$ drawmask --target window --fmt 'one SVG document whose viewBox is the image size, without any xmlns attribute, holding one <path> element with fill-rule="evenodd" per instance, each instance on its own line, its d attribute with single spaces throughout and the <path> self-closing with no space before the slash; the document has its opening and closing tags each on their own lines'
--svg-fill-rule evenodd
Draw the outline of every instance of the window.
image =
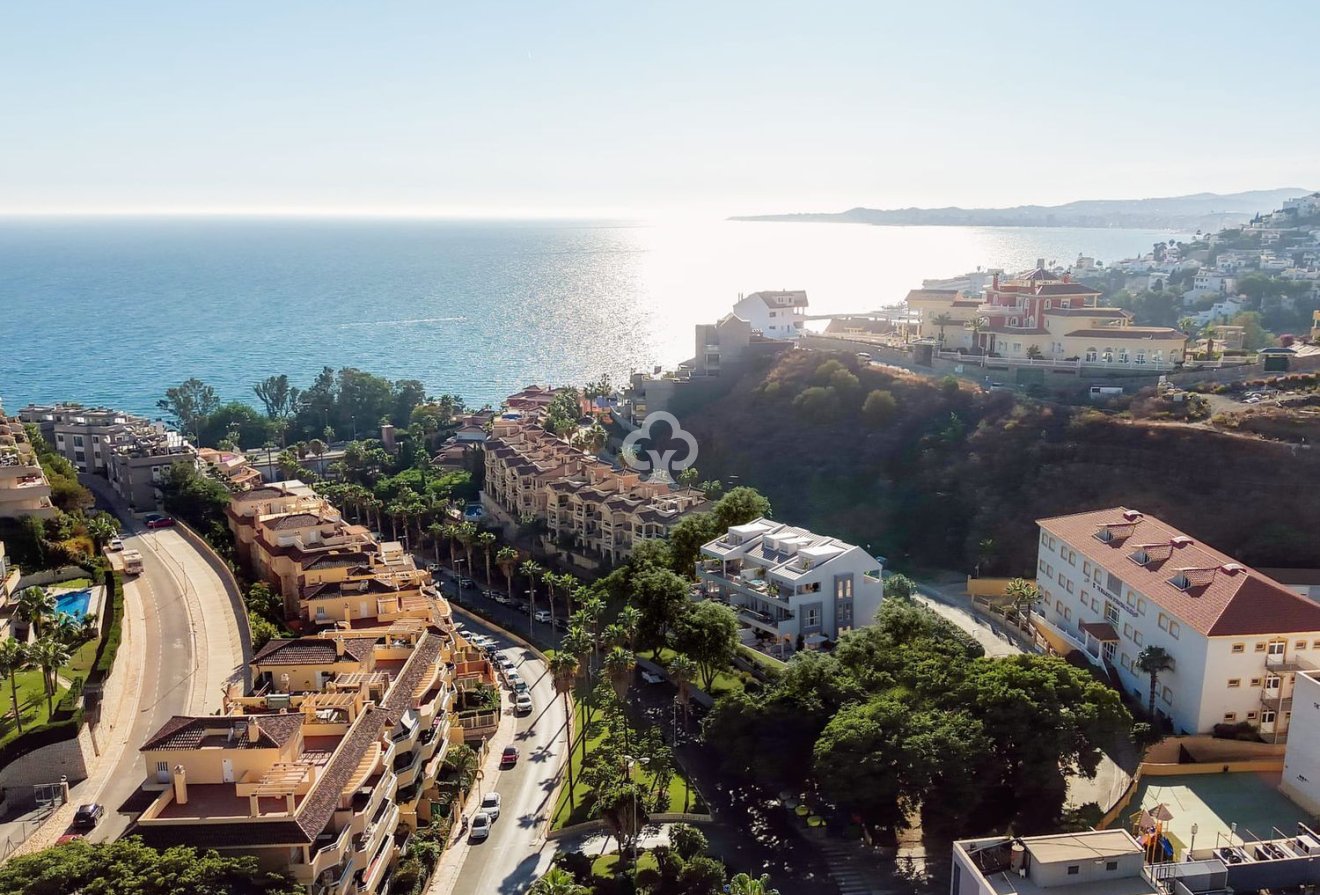
<svg viewBox="0 0 1320 895">
<path fill-rule="evenodd" d="M 1120 661 L 1121 666 L 1125 669 L 1131 669 L 1131 661 L 1129 655 L 1125 652 L 1121 654 Z"/>
<path fill-rule="evenodd" d="M 1245 645 L 1242 643 L 1233 643 L 1230 651 L 1234 654 L 1240 654 L 1244 652 Z"/>
<path fill-rule="evenodd" d="M 1119 614 L 1119 608 L 1114 604 L 1107 600 L 1104 602 L 1104 616 L 1106 620 L 1112 624 L 1116 624 L 1120 621 Z"/>
<path fill-rule="evenodd" d="M 1246 714 L 1246 719 L 1249 721 L 1256 720 L 1259 714 L 1255 711 L 1248 711 Z"/>
<path fill-rule="evenodd" d="M 1274 711 L 1266 710 L 1261 712 L 1260 717 L 1261 724 L 1273 724 L 1276 716 Z"/>
<path fill-rule="evenodd" d="M 1068 549 L 1068 563 L 1075 565 L 1076 555 L 1074 550 Z"/>
<path fill-rule="evenodd" d="M 1134 643 L 1139 646 L 1143 645 L 1144 638 L 1143 633 L 1138 629 L 1134 629 Z"/>
<path fill-rule="evenodd" d="M 1298 640 L 1295 644 L 1295 650 L 1307 650 L 1307 641 L 1303 640 Z"/>
<path fill-rule="evenodd" d="M 1112 642 L 1105 642 L 1102 646 L 1102 650 L 1105 660 L 1112 663 L 1117 649 L 1117 643 L 1110 641 Z"/>
<path fill-rule="evenodd" d="M 1123 627 L 1123 633 L 1126 638 L 1132 639 L 1133 633 L 1133 627 L 1129 624 L 1125 623 Z"/>
<path fill-rule="evenodd" d="M 1170 618 L 1165 614 L 1161 612 L 1158 617 L 1158 624 L 1161 630 L 1168 631 Z"/>
<path fill-rule="evenodd" d="M 1144 598 L 1138 597 L 1137 606 L 1137 610 L 1139 614 L 1144 616 L 1146 614 L 1147 604 Z"/>
<path fill-rule="evenodd" d="M 1227 686 L 1230 688 L 1237 688 L 1241 686 L 1241 680 L 1236 678 L 1228 680 Z"/>
<path fill-rule="evenodd" d="M 1320 650 L 1320 640 L 1315 640 L 1312 644 L 1312 649 Z"/>
<path fill-rule="evenodd" d="M 1117 871 L 1119 867 L 1119 861 L 1107 861 L 1105 868 L 1107 872 Z"/>
<path fill-rule="evenodd" d="M 1173 692 L 1170 687 L 1164 685 L 1161 695 L 1162 700 L 1167 704 L 1172 704 Z"/>
<path fill-rule="evenodd" d="M 1049 537 L 1043 530 L 1041 533 L 1041 544 L 1047 546 L 1049 541 Z"/>
<path fill-rule="evenodd" d="M 1174 639 L 1178 639 L 1180 635 L 1180 624 L 1171 620 L 1169 627 L 1169 633 Z"/>
<path fill-rule="evenodd" d="M 1044 560 L 1040 559 L 1038 562 L 1038 569 L 1043 572 L 1046 566 L 1046 565 Z"/>
<path fill-rule="evenodd" d="M 1266 651 L 1266 644 L 1262 642 L 1257 642 L 1254 647 L 1254 651 L 1258 653 L 1262 653 Z"/>
<path fill-rule="evenodd" d="M 84 447 L 84 437 L 80 435 L 76 435 L 73 439 L 74 447 Z"/>
<path fill-rule="evenodd" d="M 1066 620 L 1071 620 L 1071 609 L 1068 607 L 1064 607 L 1063 613 Z"/>
<path fill-rule="evenodd" d="M 1083 576 L 1089 578 L 1091 575 L 1092 567 L 1089 561 L 1084 561 L 1083 566 Z"/>
<path fill-rule="evenodd" d="M 1250 679 L 1250 686 L 1253 688 L 1260 688 L 1262 684 L 1262 679 L 1259 677 L 1255 677 Z"/>
<path fill-rule="evenodd" d="M 1281 678 L 1277 675 L 1270 675 L 1265 678 L 1264 685 L 1266 689 L 1279 689 L 1281 685 Z"/>
<path fill-rule="evenodd" d="M 1067 592 L 1071 594 L 1074 592 L 1074 586 L 1072 581 L 1069 580 L 1065 582 Z"/>
<path fill-rule="evenodd" d="M 1111 594 L 1116 596 L 1122 593 L 1124 585 L 1120 578 L 1112 573 L 1108 573 L 1106 583 L 1106 588 Z"/>
<path fill-rule="evenodd" d="M 1236 712 L 1226 712 L 1223 717 L 1224 722 L 1228 723 L 1232 723 L 1236 721 L 1237 717 Z"/>
<path fill-rule="evenodd" d="M 1068 865 L 1066 873 L 1069 875 L 1079 875 L 1079 865 Z"/>
<path fill-rule="evenodd" d="M 1057 542 L 1055 538 L 1051 536 L 1049 539 L 1049 548 L 1053 551 L 1056 547 Z"/>
<path fill-rule="evenodd" d="M 1268 645 L 1268 654 L 1271 656 L 1277 656 L 1281 657 L 1285 654 L 1286 643 L 1280 639 L 1275 641 L 1271 641 Z"/>
</svg>

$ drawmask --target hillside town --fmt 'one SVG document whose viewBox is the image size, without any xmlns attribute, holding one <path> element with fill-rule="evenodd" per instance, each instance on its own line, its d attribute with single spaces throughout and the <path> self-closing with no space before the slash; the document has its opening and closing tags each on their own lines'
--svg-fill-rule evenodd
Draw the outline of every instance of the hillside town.
<svg viewBox="0 0 1320 895">
<path fill-rule="evenodd" d="M 210 855 L 223 890 L 314 895 L 643 892 L 1019 894 L 1047 890 L 1160 895 L 1312 890 L 1320 881 L 1320 573 L 1308 524 L 1244 490 L 1276 527 L 1228 536 L 1225 507 L 1186 487 L 1163 492 L 1079 472 L 1078 453 L 1141 466 L 1131 440 L 1182 437 L 1306 485 L 1320 388 L 1320 193 L 1233 228 L 1106 265 L 1091 258 L 928 281 L 882 311 L 812 316 L 806 290 L 754 291 L 695 332 L 691 359 L 616 383 L 530 384 L 485 408 L 346 366 L 299 392 L 282 373 L 253 386 L 264 412 L 191 379 L 165 393 L 158 419 L 68 401 L 0 415 L 0 710 L 1 872 L 63 872 L 60 856 L 93 846 L 129 862 L 181 847 Z M 954 462 L 983 467 L 1015 498 L 973 506 L 944 478 Z M 1067 452 L 1062 472 L 1038 486 L 1032 476 Z"/>
</svg>

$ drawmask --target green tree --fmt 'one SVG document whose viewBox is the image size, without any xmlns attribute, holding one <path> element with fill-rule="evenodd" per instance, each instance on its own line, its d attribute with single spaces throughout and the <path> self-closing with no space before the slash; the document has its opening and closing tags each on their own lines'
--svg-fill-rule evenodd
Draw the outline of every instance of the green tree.
<svg viewBox="0 0 1320 895">
<path fill-rule="evenodd" d="M 496 563 L 505 575 L 507 592 L 512 596 L 513 590 L 513 575 L 518 563 L 519 555 L 516 549 L 510 546 L 503 546 L 496 552 Z"/>
<path fill-rule="evenodd" d="M 90 518 L 87 523 L 87 533 L 92 539 L 97 552 L 102 550 L 109 541 L 118 535 L 120 528 L 118 520 L 106 513 L 98 513 Z"/>
<path fill-rule="evenodd" d="M 551 867 L 545 874 L 533 884 L 529 891 L 528 895 L 590 895 L 590 890 L 579 884 L 571 874 L 559 867 Z"/>
<path fill-rule="evenodd" d="M 1232 325 L 1243 327 L 1244 331 L 1243 335 L 1244 339 L 1243 346 L 1246 350 L 1253 351 L 1270 346 L 1274 341 L 1274 335 L 1264 329 L 1261 320 L 1261 313 L 1250 311 L 1239 314 L 1232 319 Z"/>
<path fill-rule="evenodd" d="M 702 684 L 707 691 L 711 689 L 718 674 L 729 667 L 736 652 L 738 640 L 738 623 L 735 613 L 730 607 L 710 601 L 703 601 L 697 604 L 678 621 L 675 632 L 675 645 L 678 651 L 684 653 L 697 663 Z"/>
<path fill-rule="evenodd" d="M 893 418 L 897 410 L 897 402 L 891 390 L 876 389 L 869 392 L 863 404 L 862 411 L 864 417 L 873 424 L 882 424 Z"/>
<path fill-rule="evenodd" d="M 48 706 L 48 715 L 53 711 L 53 698 L 58 689 L 56 673 L 59 668 L 69 662 L 71 655 L 68 647 L 59 639 L 47 634 L 29 646 L 29 655 L 33 664 L 41 669 Z"/>
<path fill-rule="evenodd" d="M 18 595 L 15 608 L 18 617 L 32 627 L 34 635 L 38 638 L 42 636 L 45 624 L 54 616 L 57 606 L 56 598 L 44 588 L 34 585 L 23 589 Z"/>
<path fill-rule="evenodd" d="M 941 313 L 933 318 L 932 322 L 939 330 L 938 343 L 942 347 L 945 342 L 945 330 L 947 326 L 953 325 L 955 321 L 953 317 L 946 313 Z"/>
<path fill-rule="evenodd" d="M 0 675 L 8 677 L 11 688 L 11 697 L 16 728 L 21 733 L 23 729 L 21 709 L 16 682 L 18 673 L 31 667 L 26 645 L 12 637 L 8 637 L 0 641 Z"/>
<path fill-rule="evenodd" d="M 672 848 L 685 861 L 690 861 L 698 856 L 706 853 L 709 847 L 708 839 L 703 832 L 694 826 L 684 823 L 674 824 L 670 829 L 670 840 Z"/>
<path fill-rule="evenodd" d="M 632 682 L 636 663 L 635 656 L 624 647 L 615 645 L 603 660 L 603 668 L 617 697 L 621 702 L 625 699 Z"/>
<path fill-rule="evenodd" d="M 679 879 L 680 892 L 684 895 L 719 895 L 723 890 L 727 872 L 723 863 L 709 856 L 701 855 L 686 863 L 680 872 Z"/>
<path fill-rule="evenodd" d="M 299 403 L 301 392 L 296 386 L 291 386 L 287 374 L 270 376 L 253 386 L 254 392 L 262 403 L 269 419 L 286 419 L 294 413 Z"/>
<path fill-rule="evenodd" d="M 483 531 L 476 535 L 476 544 L 483 552 L 485 563 L 485 580 L 488 586 L 492 583 L 492 564 L 497 537 L 493 532 Z"/>
<path fill-rule="evenodd" d="M 672 658 L 667 667 L 667 672 L 676 689 L 676 694 L 675 698 L 682 708 L 685 730 L 687 726 L 690 711 L 691 691 L 691 683 L 695 680 L 698 673 L 697 664 L 689 657 L 679 652 Z"/>
<path fill-rule="evenodd" d="M 1160 673 L 1165 671 L 1172 670 L 1174 665 L 1173 658 L 1164 648 L 1154 645 L 1150 645 L 1143 648 L 1139 653 L 1135 662 L 1136 668 L 1149 676 L 1149 683 L 1148 716 L 1153 722 L 1156 717 L 1156 697 Z"/>
<path fill-rule="evenodd" d="M 718 528 L 723 529 L 748 523 L 758 518 L 769 516 L 771 512 L 771 503 L 754 488 L 743 486 L 728 491 L 715 505 L 713 512 Z"/>
<path fill-rule="evenodd" d="M 894 698 L 878 697 L 866 703 L 847 706 L 829 721 L 814 748 L 813 772 L 823 794 L 845 810 L 859 814 L 869 823 L 891 829 L 896 828 L 904 818 L 901 754 L 902 733 L 910 708 Z"/>
<path fill-rule="evenodd" d="M 666 646 L 670 633 L 679 620 L 692 604 L 688 597 L 689 586 L 686 580 L 668 569 L 647 569 L 633 579 L 633 604 L 639 610 L 638 629 L 638 642 L 640 646 L 656 649 Z"/>
<path fill-rule="evenodd" d="M 175 420 L 181 430 L 196 437 L 201 421 L 216 410 L 220 406 L 220 401 L 212 387 L 194 377 L 187 380 L 178 386 L 167 389 L 165 397 L 157 402 L 157 407 Z"/>
<path fill-rule="evenodd" d="M 771 886 L 770 876 L 762 874 L 759 878 L 755 878 L 746 873 L 738 873 L 729 880 L 728 895 L 779 895 L 779 891 Z"/>
<path fill-rule="evenodd" d="M 903 600 L 910 600 L 917 592 L 917 585 L 912 579 L 904 575 L 896 573 L 885 577 L 883 592 L 885 598 L 893 598 Z"/>
<path fill-rule="evenodd" d="M 96 845 L 83 838 L 42 851 L 13 858 L 0 867 L 0 895 L 53 895 L 76 892 L 86 895 L 299 895 L 305 890 L 285 875 L 262 871 L 254 857 L 221 856 L 217 851 L 178 846 L 160 851 L 145 846 L 138 837 L 129 837 Z"/>
<path fill-rule="evenodd" d="M 527 559 L 521 563 L 519 570 L 528 582 L 528 590 L 529 608 L 528 625 L 529 635 L 533 630 L 533 622 L 536 610 L 536 583 L 543 570 L 540 564 L 531 559 Z"/>
<path fill-rule="evenodd" d="M 1014 578 L 1009 581 L 1005 588 L 1005 595 L 1009 601 L 1009 605 L 1017 612 L 1019 616 L 1025 618 L 1040 600 L 1040 595 L 1039 591 L 1034 583 L 1022 578 Z"/>
</svg>

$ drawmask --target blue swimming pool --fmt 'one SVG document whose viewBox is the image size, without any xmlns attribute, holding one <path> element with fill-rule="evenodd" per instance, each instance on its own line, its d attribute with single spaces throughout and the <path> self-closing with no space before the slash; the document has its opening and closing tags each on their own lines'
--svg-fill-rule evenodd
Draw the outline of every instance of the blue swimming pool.
<svg viewBox="0 0 1320 895">
<path fill-rule="evenodd" d="M 91 594 L 90 588 L 61 594 L 56 597 L 57 613 L 66 614 L 76 619 L 80 619 L 88 613 Z"/>
</svg>

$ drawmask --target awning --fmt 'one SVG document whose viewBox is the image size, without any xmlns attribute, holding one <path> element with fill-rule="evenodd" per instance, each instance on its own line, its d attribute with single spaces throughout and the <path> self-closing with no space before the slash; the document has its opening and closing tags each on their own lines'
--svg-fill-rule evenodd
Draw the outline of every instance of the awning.
<svg viewBox="0 0 1320 895">
<path fill-rule="evenodd" d="M 1090 635 L 1099 642 L 1117 642 L 1120 638 L 1118 633 L 1114 627 L 1108 622 L 1082 622 L 1079 627 L 1085 633 Z"/>
</svg>

